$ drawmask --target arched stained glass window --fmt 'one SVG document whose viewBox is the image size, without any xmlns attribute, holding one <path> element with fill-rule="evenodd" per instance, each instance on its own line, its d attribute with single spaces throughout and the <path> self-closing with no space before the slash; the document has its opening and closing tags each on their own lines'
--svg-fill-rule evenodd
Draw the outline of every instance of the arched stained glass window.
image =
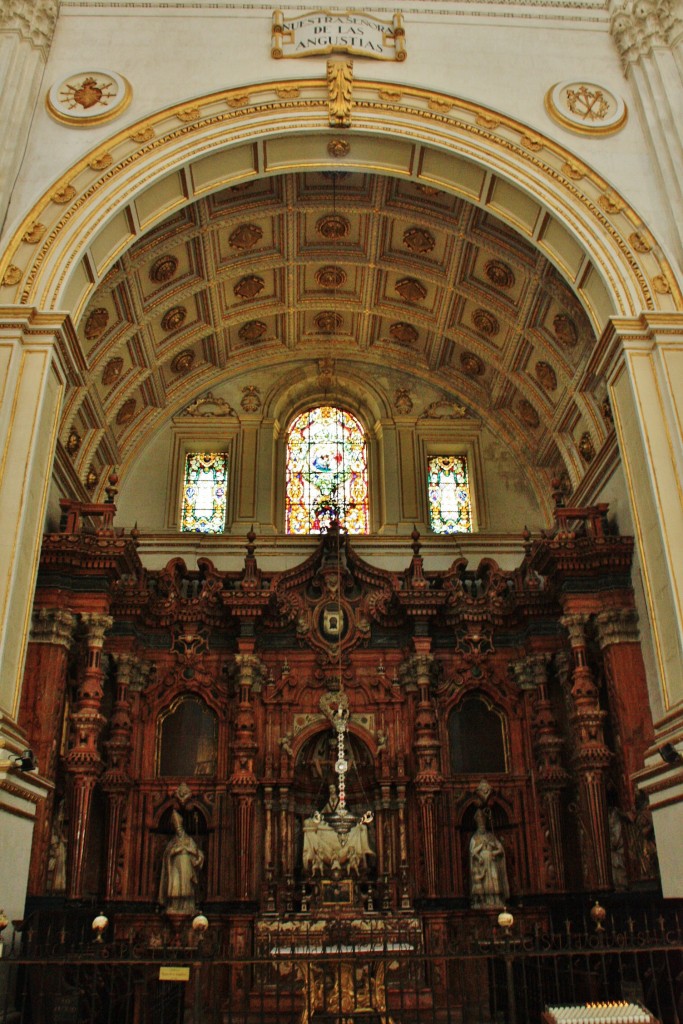
<svg viewBox="0 0 683 1024">
<path fill-rule="evenodd" d="M 369 526 L 367 463 L 367 448 L 364 430 L 356 418 L 344 410 L 328 406 L 323 406 L 303 412 L 292 422 L 287 438 L 285 510 L 285 531 L 291 534 L 312 534 L 326 531 L 332 520 L 338 518 L 343 529 L 352 534 L 368 533 Z"/>
<path fill-rule="evenodd" d="M 430 527 L 435 533 L 444 534 L 472 531 L 471 499 L 466 456 L 446 456 L 433 456 L 428 459 L 428 498 Z"/>
<path fill-rule="evenodd" d="M 202 453 L 188 453 L 186 457 L 181 509 L 181 532 L 222 533 L 225 527 L 227 488 L 228 459 L 226 453 Z"/>
</svg>

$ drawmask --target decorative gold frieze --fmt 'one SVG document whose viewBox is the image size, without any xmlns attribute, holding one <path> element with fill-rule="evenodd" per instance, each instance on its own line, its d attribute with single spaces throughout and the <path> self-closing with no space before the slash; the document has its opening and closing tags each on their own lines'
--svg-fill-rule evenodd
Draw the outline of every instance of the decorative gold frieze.
<svg viewBox="0 0 683 1024">
<path fill-rule="evenodd" d="M 351 110 L 353 95 L 353 60 L 340 61 L 334 60 L 327 60 L 328 107 L 329 123 L 331 127 L 350 127 L 351 119 Z"/>
<path fill-rule="evenodd" d="M 544 144 L 542 139 L 530 133 L 521 134 L 520 141 L 521 145 L 532 152 L 538 152 L 542 149 Z"/>
<path fill-rule="evenodd" d="M 88 165 L 92 171 L 101 171 L 106 169 L 113 164 L 113 156 L 109 153 L 105 153 L 90 160 Z"/>
<path fill-rule="evenodd" d="M 59 205 L 65 204 L 71 201 L 76 195 L 76 190 L 72 185 L 68 184 L 58 189 L 52 194 L 51 198 L 53 202 Z"/>
<path fill-rule="evenodd" d="M 616 194 L 610 190 L 609 190 L 598 198 L 598 204 L 604 211 L 612 215 L 620 213 L 624 210 L 625 206 L 621 199 Z"/>
<path fill-rule="evenodd" d="M 22 277 L 23 273 L 21 269 L 15 265 L 9 265 L 4 273 L 2 280 L 2 286 L 9 287 L 18 284 Z"/>
<path fill-rule="evenodd" d="M 575 181 L 581 180 L 584 176 L 584 172 L 578 167 L 566 160 L 562 165 L 561 169 L 564 174 L 572 180 Z"/>
<path fill-rule="evenodd" d="M 22 242 L 29 244 L 36 244 L 41 240 L 45 233 L 46 228 L 44 224 L 39 222 L 34 222 L 22 236 Z"/>
<path fill-rule="evenodd" d="M 475 121 L 478 126 L 491 130 L 497 129 L 501 123 L 500 119 L 480 113 L 476 115 Z"/>
<path fill-rule="evenodd" d="M 662 275 L 657 275 L 652 278 L 652 284 L 655 291 L 660 294 L 668 294 L 672 291 L 668 279 Z"/>
<path fill-rule="evenodd" d="M 629 242 L 636 252 L 643 253 L 647 253 L 651 251 L 652 246 L 642 232 L 634 232 L 629 237 Z"/>
<path fill-rule="evenodd" d="M 179 120 L 184 123 L 189 123 L 196 120 L 201 116 L 201 110 L 197 107 L 187 107 L 176 112 L 176 115 Z"/>
<path fill-rule="evenodd" d="M 232 94 L 226 99 L 227 104 L 230 108 L 235 109 L 248 105 L 250 98 L 249 93 L 243 92 L 245 93 L 238 93 Z"/>
<path fill-rule="evenodd" d="M 284 100 L 299 98 L 301 90 L 298 86 L 284 86 L 276 89 L 276 93 L 279 98 Z"/>
<path fill-rule="evenodd" d="M 155 130 L 150 126 L 148 126 L 131 134 L 129 137 L 132 142 L 140 144 L 153 140 L 155 137 Z"/>
</svg>

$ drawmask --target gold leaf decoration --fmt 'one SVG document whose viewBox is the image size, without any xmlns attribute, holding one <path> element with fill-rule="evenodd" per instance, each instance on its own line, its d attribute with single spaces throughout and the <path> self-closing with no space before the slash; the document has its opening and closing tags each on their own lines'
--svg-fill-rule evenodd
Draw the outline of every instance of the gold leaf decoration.
<svg viewBox="0 0 683 1024">
<path fill-rule="evenodd" d="M 6 270 L 2 280 L 2 285 L 5 287 L 10 287 L 18 284 L 22 277 L 23 273 L 20 268 L 14 265 L 9 265 Z"/>
<path fill-rule="evenodd" d="M 129 137 L 132 142 L 140 144 L 150 141 L 155 138 L 155 134 L 154 129 L 149 126 L 133 133 Z"/>
<path fill-rule="evenodd" d="M 329 155 L 335 158 L 341 158 L 347 156 L 350 152 L 350 143 L 344 139 L 336 138 L 329 141 L 327 145 L 327 151 Z"/>
<path fill-rule="evenodd" d="M 652 247 L 644 235 L 639 232 L 634 232 L 629 237 L 629 242 L 634 249 L 636 251 L 640 253 L 646 253 L 650 252 Z"/>
<path fill-rule="evenodd" d="M 199 107 L 189 107 L 178 111 L 176 115 L 181 122 L 188 123 L 198 119 L 201 115 Z"/>
<path fill-rule="evenodd" d="M 42 238 L 46 229 L 45 225 L 39 222 L 34 222 L 27 230 L 22 237 L 22 242 L 29 244 L 37 244 Z"/>
<path fill-rule="evenodd" d="M 543 142 L 540 138 L 527 134 L 521 136 L 520 143 L 532 152 L 539 152 L 543 147 Z"/>
<path fill-rule="evenodd" d="M 624 209 L 624 204 L 614 192 L 609 191 L 598 198 L 598 204 L 604 211 L 610 214 L 616 214 L 621 213 Z"/>
<path fill-rule="evenodd" d="M 171 363 L 171 369 L 174 374 L 184 374 L 190 371 L 193 367 L 195 360 L 195 353 L 190 349 L 186 349 L 177 354 L 173 359 Z"/>
<path fill-rule="evenodd" d="M 72 185 L 68 184 L 59 189 L 51 195 L 51 200 L 55 203 L 61 205 L 70 202 L 76 195 L 76 190 Z"/>
<path fill-rule="evenodd" d="M 228 106 L 234 109 L 242 107 L 249 103 L 250 97 L 248 93 L 239 93 L 228 97 L 226 101 Z"/>
<path fill-rule="evenodd" d="M 277 96 L 281 99 L 294 99 L 300 97 L 300 88 L 296 86 L 279 87 L 276 91 Z"/>
<path fill-rule="evenodd" d="M 454 104 L 449 100 L 440 100 L 433 97 L 428 100 L 428 106 L 430 110 L 441 113 L 445 113 L 451 110 Z"/>
<path fill-rule="evenodd" d="M 578 447 L 579 452 L 586 463 L 590 463 L 593 459 L 595 455 L 595 448 L 589 432 L 585 431 L 579 440 Z"/>
<path fill-rule="evenodd" d="M 584 172 L 575 165 L 567 161 L 562 164 L 562 171 L 566 176 L 575 181 L 581 180 L 584 176 Z"/>
<path fill-rule="evenodd" d="M 258 320 L 251 320 L 242 325 L 238 331 L 238 335 L 242 340 L 251 341 L 256 341 L 267 333 L 267 324 Z"/>
<path fill-rule="evenodd" d="M 340 330 L 343 324 L 343 318 L 341 314 L 333 311 L 325 311 L 315 315 L 314 322 L 320 333 L 331 334 Z"/>
<path fill-rule="evenodd" d="M 101 171 L 106 169 L 111 166 L 113 162 L 113 156 L 109 153 L 105 153 L 100 156 L 92 159 L 89 163 L 89 167 L 94 171 Z"/>
<path fill-rule="evenodd" d="M 500 126 L 501 122 L 499 119 L 482 114 L 478 114 L 475 119 L 477 125 L 490 130 L 495 130 Z"/>
<path fill-rule="evenodd" d="M 670 285 L 667 279 L 662 275 L 658 275 L 652 278 L 653 289 L 659 294 L 668 294 L 672 291 Z"/>
<path fill-rule="evenodd" d="M 460 361 L 463 372 L 469 376 L 478 376 L 484 374 L 484 365 L 481 359 L 473 353 L 468 351 L 463 351 L 460 356 Z"/>
</svg>

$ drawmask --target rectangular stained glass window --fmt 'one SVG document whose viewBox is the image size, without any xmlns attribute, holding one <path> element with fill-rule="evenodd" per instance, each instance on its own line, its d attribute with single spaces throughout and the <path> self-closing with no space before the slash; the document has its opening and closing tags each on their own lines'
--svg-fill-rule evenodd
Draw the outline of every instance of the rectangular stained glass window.
<svg viewBox="0 0 683 1024">
<path fill-rule="evenodd" d="M 466 456 L 431 456 L 428 460 L 428 489 L 429 521 L 432 531 L 439 534 L 447 534 L 472 531 L 471 500 L 467 461 Z"/>
<path fill-rule="evenodd" d="M 181 532 L 214 533 L 222 533 L 225 527 L 228 459 L 225 453 L 200 453 L 187 453 L 186 459 L 181 510 Z"/>
</svg>

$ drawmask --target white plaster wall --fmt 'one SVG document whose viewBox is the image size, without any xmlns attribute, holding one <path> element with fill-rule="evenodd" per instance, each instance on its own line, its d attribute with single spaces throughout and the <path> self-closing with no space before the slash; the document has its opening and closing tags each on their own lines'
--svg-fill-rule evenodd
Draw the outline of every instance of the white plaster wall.
<svg viewBox="0 0 683 1024">
<path fill-rule="evenodd" d="M 270 55 L 271 6 L 212 3 L 87 3 L 82 0 L 64 0 L 23 165 L 7 223 L 14 226 L 50 184 L 95 145 L 143 117 L 166 106 L 229 87 L 285 78 L 324 76 L 324 58 L 273 61 Z M 384 18 L 397 9 L 404 10 L 408 59 L 402 64 L 355 57 L 355 76 L 444 91 L 481 103 L 521 120 L 558 141 L 595 168 L 634 205 L 657 236 L 666 243 L 670 233 L 645 141 L 634 115 L 619 134 L 603 138 L 589 138 L 566 131 L 547 116 L 543 102 L 546 91 L 560 79 L 581 78 L 598 81 L 625 97 L 633 115 L 630 91 L 608 30 L 606 14 L 600 6 L 565 2 L 538 8 L 498 4 L 417 8 L 400 2 L 389 9 L 377 0 L 368 0 L 364 6 Z M 95 68 L 111 69 L 125 75 L 133 86 L 133 100 L 126 113 L 111 123 L 94 128 L 66 127 L 49 118 L 43 99 L 50 86 L 70 73 Z"/>
</svg>

